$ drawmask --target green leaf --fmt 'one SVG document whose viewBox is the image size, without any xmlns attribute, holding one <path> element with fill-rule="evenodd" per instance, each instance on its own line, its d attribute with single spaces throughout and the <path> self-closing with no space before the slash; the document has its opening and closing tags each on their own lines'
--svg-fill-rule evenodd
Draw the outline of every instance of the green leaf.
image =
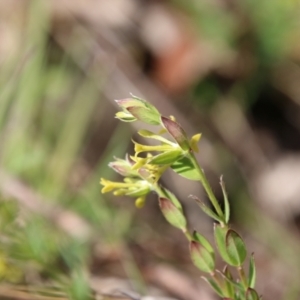
<svg viewBox="0 0 300 300">
<path fill-rule="evenodd" d="M 148 163 L 158 165 L 165 165 L 173 163 L 178 160 L 178 158 L 182 156 L 182 150 L 180 149 L 176 150 L 173 150 L 164 152 L 153 157 Z"/>
<path fill-rule="evenodd" d="M 216 245 L 221 256 L 223 260 L 227 263 L 231 265 L 231 262 L 228 256 L 226 248 L 226 244 L 225 240 L 228 229 L 227 227 L 222 227 L 218 224 L 214 224 L 214 234 Z"/>
<path fill-rule="evenodd" d="M 201 179 L 198 172 L 191 161 L 188 157 L 184 157 L 172 164 L 171 167 L 173 170 L 175 172 L 181 176 L 190 180 L 194 180 L 196 181 L 201 180 Z"/>
<path fill-rule="evenodd" d="M 241 266 L 244 261 L 246 257 L 247 253 L 245 245 L 241 237 L 233 230 L 226 227 L 222 227 L 216 223 L 214 227 L 214 232 L 216 244 L 220 254 L 224 261 L 233 266 Z"/>
<path fill-rule="evenodd" d="M 161 121 L 163 125 L 169 133 L 175 140 L 178 144 L 183 150 L 190 150 L 190 146 L 189 141 L 185 132 L 181 126 L 176 122 L 170 119 L 163 116 L 161 116 Z"/>
<path fill-rule="evenodd" d="M 250 258 L 249 264 L 249 268 L 248 283 L 248 284 L 250 288 L 254 288 L 255 287 L 256 277 L 256 268 L 254 259 L 254 255 L 253 252 Z"/>
<path fill-rule="evenodd" d="M 217 221 L 220 221 L 218 222 L 223 223 L 223 219 L 220 218 L 217 214 L 213 212 L 213 210 L 206 205 L 204 205 L 206 204 L 197 197 L 192 195 L 188 196 L 192 198 L 197 201 L 197 203 L 205 214 L 206 214 Z"/>
<path fill-rule="evenodd" d="M 213 248 L 206 238 L 202 235 L 196 231 L 194 231 L 193 234 L 193 239 L 198 242 L 206 248 L 206 250 L 213 254 L 214 254 L 214 250 Z"/>
<path fill-rule="evenodd" d="M 247 251 L 244 242 L 240 236 L 234 230 L 230 229 L 227 231 L 226 238 L 226 246 L 228 257 L 230 261 L 230 264 L 234 266 L 241 266 L 245 260 L 247 255 Z"/>
<path fill-rule="evenodd" d="M 214 254 L 210 252 L 203 246 L 199 243 L 195 241 L 191 241 L 190 244 L 190 252 L 191 258 L 196 267 L 200 269 L 202 271 L 207 273 L 211 273 L 214 271 L 215 267 L 215 263 Z"/>
<path fill-rule="evenodd" d="M 135 100 L 139 101 L 154 113 L 159 114 L 160 114 L 158 110 L 157 111 L 156 107 L 151 104 L 147 101 L 132 94 L 130 94 L 133 98 Z"/>
<path fill-rule="evenodd" d="M 245 290 L 243 285 L 239 282 L 235 282 L 232 277 L 233 276 L 228 276 L 224 273 L 220 272 L 222 271 L 217 270 L 218 274 L 220 274 L 225 280 L 227 282 L 233 286 L 231 287 L 236 287 L 239 291 L 244 292 Z"/>
<path fill-rule="evenodd" d="M 230 217 L 230 206 L 226 190 L 224 181 L 223 180 L 223 176 L 221 176 L 220 181 L 221 188 L 223 193 L 224 201 L 225 218 L 225 223 L 228 224 Z"/>
<path fill-rule="evenodd" d="M 167 189 L 163 187 L 161 187 L 162 192 L 166 195 L 169 200 L 171 200 L 171 201 L 178 209 L 182 210 L 182 206 L 180 202 L 172 192 L 171 192 Z"/>
<path fill-rule="evenodd" d="M 160 196 L 159 200 L 159 204 L 162 212 L 168 222 L 173 226 L 182 230 L 186 229 L 186 220 L 181 209 L 179 209 L 168 199 Z"/>
<path fill-rule="evenodd" d="M 220 297 L 224 297 L 224 295 L 222 289 L 216 281 L 212 279 L 204 277 L 203 275 L 201 278 L 208 283 L 211 287 Z"/>
<path fill-rule="evenodd" d="M 146 138 L 150 138 L 161 141 L 162 142 L 173 146 L 174 147 L 178 147 L 177 144 L 174 143 L 163 137 L 158 134 L 156 134 L 150 131 L 143 129 L 141 130 L 139 130 L 138 133 L 139 135 Z"/>
<path fill-rule="evenodd" d="M 230 297 L 234 298 L 234 292 L 235 292 L 234 288 L 234 284 L 231 282 L 235 282 L 233 281 L 233 277 L 229 270 L 228 266 L 226 265 L 223 271 L 224 276 L 230 280 L 225 280 L 225 284 L 227 292 L 229 296 Z"/>
<path fill-rule="evenodd" d="M 145 123 L 152 125 L 159 125 L 160 123 L 160 115 L 147 108 L 136 106 L 138 107 L 127 107 L 126 110 L 130 113 L 137 119 Z"/>
<path fill-rule="evenodd" d="M 254 289 L 250 288 L 248 288 L 246 292 L 246 300 L 259 300 L 259 297 L 257 293 Z"/>
</svg>

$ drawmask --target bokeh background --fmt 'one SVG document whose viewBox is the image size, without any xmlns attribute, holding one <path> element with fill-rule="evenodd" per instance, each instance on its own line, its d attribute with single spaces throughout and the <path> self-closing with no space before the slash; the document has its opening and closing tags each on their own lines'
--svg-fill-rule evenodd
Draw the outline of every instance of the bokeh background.
<svg viewBox="0 0 300 300">
<path fill-rule="evenodd" d="M 131 93 L 146 99 L 153 104 L 165 115 L 174 115 L 190 135 L 202 132 L 199 159 L 220 199 L 219 177 L 223 173 L 232 206 L 232 226 L 242 233 L 250 253 L 255 252 L 258 276 L 257 288 L 265 300 L 277 299 L 300 300 L 300 33 L 299 2 L 295 0 L 160 0 L 54 0 L 50 1 L 2 0 L 0 5 L 0 299 L 147 299 L 208 300 L 217 299 L 201 279 L 201 275 L 191 263 L 186 242 L 180 232 L 170 227 L 161 216 L 155 195 L 150 196 L 144 208 L 137 211 L 132 199 L 100 194 L 99 178 L 119 179 L 106 165 L 115 157 L 123 157 L 132 151 L 131 137 L 142 124 L 127 124 L 116 121 L 114 115 L 117 109 L 113 100 L 125 98 Z M 191 226 L 212 239 L 212 223 L 188 197 L 191 193 L 204 199 L 202 188 L 169 172 L 162 180 L 182 201 Z"/>
</svg>

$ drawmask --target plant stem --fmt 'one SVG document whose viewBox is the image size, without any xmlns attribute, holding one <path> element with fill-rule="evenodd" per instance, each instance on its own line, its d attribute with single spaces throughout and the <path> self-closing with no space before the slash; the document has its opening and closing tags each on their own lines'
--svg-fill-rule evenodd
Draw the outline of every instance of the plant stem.
<svg viewBox="0 0 300 300">
<path fill-rule="evenodd" d="M 184 231 L 183 229 L 183 232 L 188 241 L 192 241 L 193 239 L 192 235 L 190 233 L 186 228 Z"/>
<path fill-rule="evenodd" d="M 164 197 L 168 198 L 168 196 L 164 189 L 160 187 L 161 186 L 157 183 L 153 185 L 152 184 L 153 189 L 158 195 L 160 197 Z"/>
<path fill-rule="evenodd" d="M 215 196 L 207 179 L 203 171 L 195 157 L 194 153 L 190 152 L 189 157 L 197 171 L 198 171 L 200 177 L 200 181 L 207 194 L 208 197 L 216 211 L 219 217 L 223 219 L 225 222 L 224 217 L 224 215 L 220 206 Z"/>
</svg>

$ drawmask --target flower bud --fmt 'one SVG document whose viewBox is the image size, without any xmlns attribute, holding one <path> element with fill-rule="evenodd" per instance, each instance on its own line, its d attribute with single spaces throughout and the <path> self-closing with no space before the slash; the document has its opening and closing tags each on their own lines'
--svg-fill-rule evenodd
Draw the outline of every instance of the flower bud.
<svg viewBox="0 0 300 300">
<path fill-rule="evenodd" d="M 116 172 L 125 177 L 128 176 L 136 176 L 138 175 L 136 171 L 134 170 L 132 170 L 132 166 L 130 162 L 126 160 L 121 159 L 117 159 L 114 161 L 109 163 L 108 166 L 110 167 Z"/>
<path fill-rule="evenodd" d="M 146 101 L 137 97 L 133 96 L 130 98 L 120 100 L 116 100 L 116 102 L 124 111 L 116 113 L 116 118 L 126 122 L 132 122 L 136 120 L 139 120 L 145 123 L 152 125 L 159 125 L 161 121 L 160 120 L 160 114 L 156 108 L 152 105 Z"/>
<path fill-rule="evenodd" d="M 183 230 L 186 228 L 186 220 L 183 214 L 182 210 L 175 206 L 170 200 L 166 198 L 160 197 L 159 200 L 159 204 L 162 212 L 165 217 L 169 223 L 175 227 L 180 229 Z"/>
<path fill-rule="evenodd" d="M 127 111 L 138 120 L 143 122 L 147 124 L 154 125 L 159 125 L 160 123 L 160 114 L 152 111 L 149 109 L 142 107 L 129 107 L 128 106 Z"/>
<path fill-rule="evenodd" d="M 203 246 L 200 243 L 193 240 L 193 241 L 190 242 L 190 252 L 191 258 L 196 267 L 200 269 L 202 271 L 207 273 L 211 273 L 214 272 L 215 266 L 215 261 L 213 253 L 210 252 Z"/>
<path fill-rule="evenodd" d="M 161 120 L 163 125 L 169 133 L 175 140 L 178 144 L 183 150 L 190 150 L 190 145 L 186 134 L 180 125 L 176 122 L 170 119 L 163 116 L 162 115 Z"/>
</svg>

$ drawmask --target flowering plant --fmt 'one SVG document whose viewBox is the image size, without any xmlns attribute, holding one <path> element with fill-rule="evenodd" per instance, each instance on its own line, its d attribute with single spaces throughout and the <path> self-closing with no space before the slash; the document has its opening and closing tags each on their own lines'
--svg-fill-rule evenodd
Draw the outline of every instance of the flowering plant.
<svg viewBox="0 0 300 300">
<path fill-rule="evenodd" d="M 135 155 L 131 156 L 127 155 L 125 159 L 117 158 L 108 165 L 125 178 L 122 182 L 114 182 L 101 178 L 102 193 L 113 191 L 114 195 L 124 195 L 135 198 L 136 207 L 143 207 L 147 194 L 154 190 L 158 196 L 160 209 L 166 220 L 173 226 L 181 230 L 188 239 L 191 259 L 197 268 L 206 274 L 203 278 L 223 300 L 256 300 L 261 299 L 255 289 L 256 271 L 253 254 L 249 260 L 248 275 L 244 270 L 244 266 L 247 255 L 247 250 L 244 242 L 240 235 L 229 226 L 230 212 L 230 207 L 223 179 L 221 178 L 220 183 L 224 199 L 224 212 L 221 208 L 203 171 L 195 157 L 195 153 L 199 151 L 198 144 L 202 134 L 197 134 L 189 138 L 181 126 L 172 116 L 168 117 L 162 116 L 156 108 L 145 100 L 134 96 L 130 98 L 116 101 L 122 110 L 115 117 L 125 122 L 133 122 L 137 120 L 160 127 L 157 133 L 142 129 L 138 132 L 140 136 L 158 141 L 158 145 L 145 145 L 134 142 Z M 215 249 L 203 235 L 195 231 L 191 233 L 187 227 L 187 221 L 181 203 L 172 192 L 159 184 L 159 179 L 168 168 L 187 179 L 199 181 L 202 185 L 212 205 L 213 209 L 208 206 L 195 196 L 191 196 L 199 205 L 203 212 L 215 220 L 214 229 Z M 222 271 L 216 269 L 215 262 L 215 255 L 216 249 L 226 264 Z M 238 275 L 236 280 L 232 274 L 232 268 L 236 268 Z M 163 134 L 168 133 L 172 140 L 166 139 Z M 147 154 L 143 157 L 139 157 L 141 153 Z"/>
</svg>

